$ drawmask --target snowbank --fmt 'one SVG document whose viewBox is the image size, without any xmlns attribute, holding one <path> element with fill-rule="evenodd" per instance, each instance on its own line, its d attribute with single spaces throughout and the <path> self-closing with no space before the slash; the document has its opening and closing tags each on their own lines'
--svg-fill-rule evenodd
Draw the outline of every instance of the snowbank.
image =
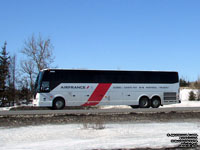
<svg viewBox="0 0 200 150">
<path fill-rule="evenodd" d="M 180 92 L 179 96 L 182 101 L 185 101 L 189 99 L 189 93 L 192 91 L 197 95 L 199 91 L 198 89 L 181 89 Z"/>
<path fill-rule="evenodd" d="M 0 111 L 8 111 L 13 107 L 0 107 Z"/>
<path fill-rule="evenodd" d="M 183 100 L 183 102 L 182 100 L 180 104 L 163 105 L 165 106 L 161 107 L 159 108 L 173 107 L 200 107 L 200 101 L 193 101 Z"/>
</svg>

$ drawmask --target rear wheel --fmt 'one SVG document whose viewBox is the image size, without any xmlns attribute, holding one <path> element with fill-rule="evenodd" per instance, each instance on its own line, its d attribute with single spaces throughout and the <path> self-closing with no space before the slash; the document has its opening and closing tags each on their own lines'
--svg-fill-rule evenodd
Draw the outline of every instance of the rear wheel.
<svg viewBox="0 0 200 150">
<path fill-rule="evenodd" d="M 150 101 L 148 97 L 142 97 L 139 102 L 139 107 L 142 108 L 149 108 L 150 106 Z"/>
<path fill-rule="evenodd" d="M 159 97 L 154 97 L 153 99 L 152 97 L 151 104 L 152 109 L 153 108 L 157 108 L 161 105 L 161 101 Z"/>
<path fill-rule="evenodd" d="M 65 106 L 65 100 L 63 98 L 59 97 L 60 98 L 56 98 L 53 102 L 53 109 L 63 109 Z"/>
</svg>

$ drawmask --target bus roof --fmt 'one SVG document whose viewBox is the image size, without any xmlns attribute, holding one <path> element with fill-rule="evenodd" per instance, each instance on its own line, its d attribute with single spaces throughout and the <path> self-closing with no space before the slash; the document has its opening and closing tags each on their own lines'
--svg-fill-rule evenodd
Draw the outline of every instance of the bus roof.
<svg viewBox="0 0 200 150">
<path fill-rule="evenodd" d="M 127 72 L 125 71 L 130 72 L 128 71 L 133 72 L 174 72 L 179 73 L 176 71 L 164 70 L 160 71 L 162 70 L 113 70 L 101 69 L 103 70 L 99 69 L 72 69 L 58 68 L 47 68 L 40 71 L 55 71 L 53 70 L 57 71 L 56 70 L 66 71 L 64 70 L 69 71 L 76 71 L 74 70 L 83 71 L 120 71 L 125 72 L 123 71 Z"/>
</svg>

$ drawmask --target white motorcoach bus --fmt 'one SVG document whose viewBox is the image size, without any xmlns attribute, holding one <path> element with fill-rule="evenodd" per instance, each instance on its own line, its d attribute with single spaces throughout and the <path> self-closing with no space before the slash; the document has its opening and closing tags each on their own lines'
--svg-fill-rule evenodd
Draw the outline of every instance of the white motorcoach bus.
<svg viewBox="0 0 200 150">
<path fill-rule="evenodd" d="M 158 108 L 159 106 L 171 104 L 180 103 L 179 96 L 179 83 L 178 72 L 166 71 L 135 71 L 101 70 L 80 70 L 58 69 L 44 69 L 39 72 L 35 85 L 35 89 L 36 93 L 33 102 L 33 106 L 52 107 L 55 109 L 61 109 L 67 106 L 84 106 L 107 105 L 128 105 L 134 108 L 140 107 L 141 108 L 150 108 L 148 107 Z"/>
</svg>

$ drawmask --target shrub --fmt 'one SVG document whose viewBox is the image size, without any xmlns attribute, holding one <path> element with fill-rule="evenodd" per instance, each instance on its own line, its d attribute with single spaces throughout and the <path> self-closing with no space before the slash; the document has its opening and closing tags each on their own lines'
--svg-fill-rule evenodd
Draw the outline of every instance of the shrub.
<svg viewBox="0 0 200 150">
<path fill-rule="evenodd" d="M 94 122 L 84 122 L 83 124 L 83 128 L 86 129 L 91 129 L 100 130 L 105 129 L 105 126 L 103 122 L 104 121 L 98 120 Z"/>
<path fill-rule="evenodd" d="M 189 94 L 189 101 L 195 101 L 196 99 L 196 94 L 192 91 L 190 91 Z"/>
</svg>

